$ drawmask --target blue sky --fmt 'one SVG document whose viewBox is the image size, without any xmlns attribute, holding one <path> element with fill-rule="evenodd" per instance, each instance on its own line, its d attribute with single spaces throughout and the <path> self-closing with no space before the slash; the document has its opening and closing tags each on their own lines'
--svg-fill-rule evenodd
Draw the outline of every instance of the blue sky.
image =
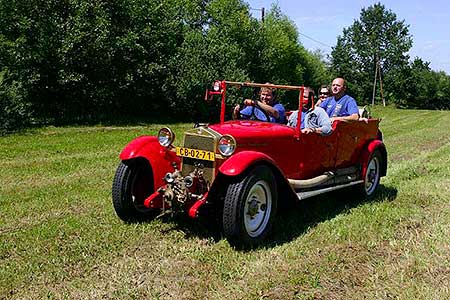
<svg viewBox="0 0 450 300">
<path fill-rule="evenodd" d="M 272 2 L 278 3 L 283 13 L 294 21 L 300 34 L 300 41 L 306 48 L 311 50 L 320 49 L 325 53 L 329 54 L 331 50 L 330 46 L 335 46 L 337 36 L 342 34 L 343 28 L 349 27 L 360 15 L 361 9 L 380 2 L 388 9 L 396 14 L 398 20 L 404 20 L 409 27 L 409 31 L 413 38 L 413 45 L 409 53 L 411 59 L 417 56 L 430 63 L 432 69 L 438 71 L 442 70 L 450 75 L 450 2 L 442 0 L 430 0 L 426 1 L 412 0 L 382 1 L 358 0 L 331 1 L 317 0 L 309 0 L 305 1 L 295 0 L 244 0 L 254 9 L 264 8 L 269 11 Z M 255 16 L 260 16 L 260 11 L 252 10 Z M 318 43 L 307 38 L 305 35 L 322 43 Z"/>
</svg>

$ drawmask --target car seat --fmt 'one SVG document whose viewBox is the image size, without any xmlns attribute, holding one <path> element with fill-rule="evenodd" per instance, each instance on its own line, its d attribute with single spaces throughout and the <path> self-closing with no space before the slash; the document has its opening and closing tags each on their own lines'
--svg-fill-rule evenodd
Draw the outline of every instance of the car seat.
<svg viewBox="0 0 450 300">
<path fill-rule="evenodd" d="M 367 104 L 366 106 L 360 107 L 358 107 L 359 111 L 359 117 L 361 118 L 365 118 L 369 119 L 370 117 L 370 111 L 368 109 Z"/>
</svg>

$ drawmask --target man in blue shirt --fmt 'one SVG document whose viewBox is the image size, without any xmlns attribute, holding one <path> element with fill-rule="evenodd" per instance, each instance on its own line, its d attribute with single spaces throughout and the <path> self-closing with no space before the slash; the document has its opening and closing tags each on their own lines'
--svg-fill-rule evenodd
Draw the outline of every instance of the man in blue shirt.
<svg viewBox="0 0 450 300">
<path fill-rule="evenodd" d="M 275 123 L 285 123 L 285 110 L 282 104 L 275 102 L 274 94 L 272 89 L 267 87 L 262 87 L 260 94 L 260 101 L 256 103 L 250 99 L 245 99 L 244 103 L 246 106 L 244 109 L 240 110 L 240 106 L 238 105 L 234 108 L 233 115 L 234 118 L 237 118 L 239 114 L 244 118 L 248 119 L 252 116 L 259 120 L 264 121 L 269 121 Z"/>
<path fill-rule="evenodd" d="M 345 80 L 342 78 L 337 78 L 333 80 L 331 89 L 332 93 L 332 97 L 328 98 L 320 104 L 320 107 L 324 109 L 330 117 L 332 122 L 336 120 L 347 121 L 355 121 L 359 119 L 359 112 L 358 107 L 355 100 L 350 96 L 345 94 L 346 90 Z"/>
</svg>

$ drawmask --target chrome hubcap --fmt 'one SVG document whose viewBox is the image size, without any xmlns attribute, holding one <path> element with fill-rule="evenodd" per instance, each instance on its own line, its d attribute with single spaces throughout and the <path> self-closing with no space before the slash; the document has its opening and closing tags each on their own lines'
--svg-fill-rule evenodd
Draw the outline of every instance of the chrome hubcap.
<svg viewBox="0 0 450 300">
<path fill-rule="evenodd" d="M 367 195 L 371 195 L 375 190 L 379 179 L 379 174 L 380 170 L 379 165 L 379 161 L 377 157 L 373 157 L 370 161 L 366 171 L 365 182 L 365 188 Z"/>
<path fill-rule="evenodd" d="M 256 237 L 260 235 L 265 229 L 268 223 L 270 216 L 272 204 L 272 197 L 269 185 L 265 181 L 261 180 L 254 184 L 250 190 L 244 206 L 244 222 L 245 228 L 248 234 L 252 237 Z"/>
</svg>

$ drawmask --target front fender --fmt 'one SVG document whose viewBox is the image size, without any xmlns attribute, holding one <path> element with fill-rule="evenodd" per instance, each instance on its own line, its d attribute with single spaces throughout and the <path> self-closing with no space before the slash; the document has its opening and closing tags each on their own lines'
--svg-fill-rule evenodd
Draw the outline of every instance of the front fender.
<svg viewBox="0 0 450 300">
<path fill-rule="evenodd" d="M 242 151 L 234 155 L 227 160 L 220 166 L 219 171 L 225 175 L 230 176 L 235 176 L 240 174 L 246 170 L 250 166 L 258 162 L 267 162 L 274 166 L 276 166 L 275 162 L 272 158 L 265 154 L 260 152 L 254 151 Z"/>
<path fill-rule="evenodd" d="M 138 158 L 145 158 L 149 163 L 153 172 L 154 184 L 155 189 L 164 184 L 163 178 L 167 172 L 173 172 L 174 170 L 173 163 L 175 162 L 178 169 L 180 169 L 181 159 L 171 150 L 160 145 L 156 136 L 142 136 L 135 139 L 125 146 L 125 147 L 120 154 L 120 159 L 125 163 Z"/>
</svg>

